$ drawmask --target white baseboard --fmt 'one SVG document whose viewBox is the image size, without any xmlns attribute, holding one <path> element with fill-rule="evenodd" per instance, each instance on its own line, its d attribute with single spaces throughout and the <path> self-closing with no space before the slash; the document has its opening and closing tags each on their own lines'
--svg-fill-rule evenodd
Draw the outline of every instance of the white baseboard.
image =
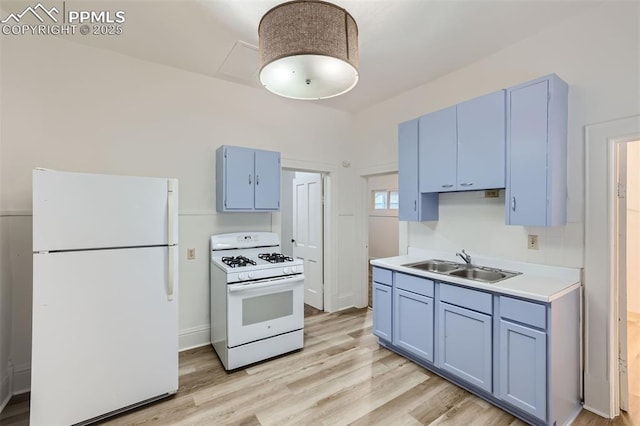
<svg viewBox="0 0 640 426">
<path fill-rule="evenodd" d="M 6 375 L 0 379 L 0 413 L 5 408 L 12 396 L 11 383 L 12 370 L 11 366 L 8 366 Z"/>
<path fill-rule="evenodd" d="M 24 364 L 16 365 L 13 366 L 12 390 L 12 394 L 16 395 L 28 392 L 30 391 L 31 379 L 31 366 L 29 362 Z"/>
<path fill-rule="evenodd" d="M 345 296 L 339 297 L 338 302 L 338 311 L 353 307 L 355 306 L 352 295 L 349 295 Z"/>
<path fill-rule="evenodd" d="M 612 418 L 609 414 L 593 408 L 585 404 L 583 407 L 586 410 L 598 415 L 598 416 L 602 417 L 606 419 L 612 419 Z"/>
<path fill-rule="evenodd" d="M 198 347 L 204 346 L 210 344 L 210 328 L 209 324 L 205 324 L 207 325 L 203 325 L 182 330 L 179 331 L 179 351 L 182 351 Z"/>
<path fill-rule="evenodd" d="M 580 409 L 576 410 L 576 411 L 572 416 L 568 418 L 564 425 L 567 426 L 573 425 L 573 424 L 582 411 L 582 409 L 585 407 L 582 405 L 581 404 Z"/>
</svg>

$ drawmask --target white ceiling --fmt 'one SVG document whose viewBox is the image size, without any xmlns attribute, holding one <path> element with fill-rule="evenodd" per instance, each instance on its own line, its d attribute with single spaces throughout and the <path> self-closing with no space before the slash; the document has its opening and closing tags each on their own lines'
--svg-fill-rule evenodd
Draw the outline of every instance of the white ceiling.
<svg viewBox="0 0 640 426">
<path fill-rule="evenodd" d="M 332 2 L 346 8 L 355 19 L 359 28 L 360 64 L 360 81 L 352 91 L 339 97 L 318 102 L 330 107 L 348 111 L 356 111 L 463 67 L 596 5 L 602 1 L 574 0 L 565 1 L 519 0 L 336 0 Z M 258 45 L 257 26 L 264 13 L 283 0 L 147 0 L 69 1 L 65 2 L 68 11 L 73 7 L 94 10 L 125 10 L 126 18 L 121 36 L 71 36 L 74 41 L 122 53 L 133 57 L 260 88 L 257 78 L 257 52 L 250 47 Z M 2 10 L 24 9 L 25 2 L 2 1 Z"/>
</svg>

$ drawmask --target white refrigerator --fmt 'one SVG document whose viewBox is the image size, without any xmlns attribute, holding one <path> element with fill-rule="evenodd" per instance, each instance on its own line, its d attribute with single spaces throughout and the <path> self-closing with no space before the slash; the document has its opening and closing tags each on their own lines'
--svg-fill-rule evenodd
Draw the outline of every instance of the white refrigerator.
<svg viewBox="0 0 640 426">
<path fill-rule="evenodd" d="M 35 169 L 33 173 L 33 309 L 30 425 L 66 425 L 86 422 L 176 393 L 178 384 L 178 181 L 174 179 L 102 175 Z"/>
</svg>

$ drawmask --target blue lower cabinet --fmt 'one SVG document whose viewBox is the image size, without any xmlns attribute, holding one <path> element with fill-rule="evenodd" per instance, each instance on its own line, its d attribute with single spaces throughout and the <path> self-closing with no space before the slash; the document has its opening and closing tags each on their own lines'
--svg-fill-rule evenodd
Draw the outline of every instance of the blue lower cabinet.
<svg viewBox="0 0 640 426">
<path fill-rule="evenodd" d="M 500 320 L 500 398 L 506 402 L 537 417 L 542 420 L 546 420 L 547 382 L 547 349 L 546 340 L 547 336 L 545 332 L 503 320 Z"/>
<path fill-rule="evenodd" d="M 393 302 L 392 297 L 392 287 L 374 281 L 372 285 L 373 295 L 373 334 L 384 340 L 391 342 L 392 338 L 392 306 Z"/>
<path fill-rule="evenodd" d="M 492 316 L 439 301 L 438 308 L 439 333 L 438 342 L 438 357 L 437 366 L 446 371 L 475 386 L 488 392 L 492 392 Z"/>
<path fill-rule="evenodd" d="M 393 344 L 398 347 L 426 361 L 433 362 L 434 358 L 433 353 L 434 337 L 433 339 L 434 315 L 434 302 L 432 298 L 410 292 L 400 289 L 395 289 L 393 296 L 394 301 L 393 306 Z"/>
</svg>

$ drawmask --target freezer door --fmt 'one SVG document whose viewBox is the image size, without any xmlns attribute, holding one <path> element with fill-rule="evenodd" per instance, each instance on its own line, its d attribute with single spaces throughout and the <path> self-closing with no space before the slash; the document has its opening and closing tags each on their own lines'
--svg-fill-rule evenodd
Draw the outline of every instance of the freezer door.
<svg viewBox="0 0 640 426">
<path fill-rule="evenodd" d="M 32 425 L 74 424 L 151 398 L 178 391 L 178 311 L 177 282 L 172 300 L 168 300 L 168 255 L 172 252 L 174 265 L 178 262 L 177 251 L 166 247 L 101 250 L 40 254 L 34 254 L 31 408 L 30 415 Z"/>
<path fill-rule="evenodd" d="M 95 248 L 126 247 L 178 244 L 178 182 L 174 179 L 88 174 L 35 169 L 33 173 L 33 252 Z"/>
</svg>

